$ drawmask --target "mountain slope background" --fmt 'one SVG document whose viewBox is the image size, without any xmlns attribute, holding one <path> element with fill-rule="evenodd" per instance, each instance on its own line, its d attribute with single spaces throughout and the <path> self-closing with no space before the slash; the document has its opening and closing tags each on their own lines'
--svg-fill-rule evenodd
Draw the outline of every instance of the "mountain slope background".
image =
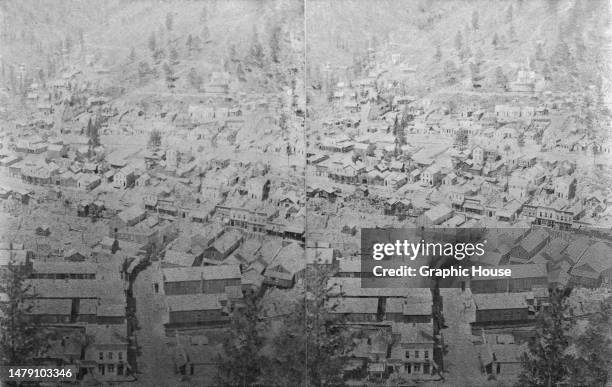
<svg viewBox="0 0 612 387">
<path fill-rule="evenodd" d="M 550 75 L 552 88 L 569 90 L 594 84 L 601 89 L 609 80 L 599 78 L 600 73 L 608 77 L 610 64 L 610 3 L 606 1 L 565 0 L 513 1 L 409 1 L 384 0 L 373 2 L 354 0 L 335 1 L 321 0 L 306 3 L 306 25 L 308 73 L 313 80 L 321 79 L 320 68 L 327 63 L 355 68 L 355 64 L 364 62 L 370 48 L 389 59 L 391 53 L 400 54 L 401 62 L 416 69 L 420 81 L 413 86 L 417 92 L 445 85 L 444 64 L 451 60 L 465 76 L 470 73 L 469 62 L 482 61 L 480 74 L 493 78 L 496 67 L 501 66 L 508 76 L 513 76 L 518 68 L 526 65 Z"/>
<path fill-rule="evenodd" d="M 62 69 L 86 62 L 109 70 L 110 83 L 119 81 L 130 89 L 137 89 L 155 82 L 155 77 L 148 77 L 149 82 L 140 82 L 138 68 L 143 63 L 160 78 L 166 63 L 171 66 L 174 75 L 186 76 L 193 67 L 205 81 L 212 71 L 244 72 L 245 92 L 252 88 L 264 91 L 277 89 L 288 86 L 290 82 L 285 69 L 295 69 L 293 73 L 299 71 L 303 59 L 300 48 L 303 7 L 300 1 L 256 1 L 240 0 L 228 2 L 218 1 L 197 2 L 189 1 L 156 2 L 148 1 L 73 1 L 59 2 L 44 0 L 28 0 L 21 2 L 5 2 L 0 5 L 2 40 L 1 52 L 4 84 L 11 87 L 11 73 L 18 73 L 23 66 L 29 80 L 40 81 L 57 76 Z M 263 65 L 256 66 L 256 61 L 249 57 L 255 44 L 259 44 Z M 152 87 L 149 92 L 164 91 Z M 196 44 L 198 49 L 188 49 Z"/>
</svg>

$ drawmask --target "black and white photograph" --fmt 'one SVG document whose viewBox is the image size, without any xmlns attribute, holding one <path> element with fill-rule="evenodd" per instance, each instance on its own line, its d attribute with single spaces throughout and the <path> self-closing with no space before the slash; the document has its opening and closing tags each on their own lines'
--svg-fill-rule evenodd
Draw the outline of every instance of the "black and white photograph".
<svg viewBox="0 0 612 387">
<path fill-rule="evenodd" d="M 612 0 L 7 0 L 0 2 L 0 386 L 250 387 L 612 387 Z"/>
</svg>

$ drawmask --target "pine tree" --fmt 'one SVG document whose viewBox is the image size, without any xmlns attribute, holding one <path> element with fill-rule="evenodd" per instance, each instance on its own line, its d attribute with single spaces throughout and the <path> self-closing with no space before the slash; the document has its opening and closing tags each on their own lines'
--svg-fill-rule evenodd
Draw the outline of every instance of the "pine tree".
<svg viewBox="0 0 612 387">
<path fill-rule="evenodd" d="M 447 60 L 444 65 L 444 72 L 448 83 L 453 83 L 456 81 L 457 73 L 457 68 L 455 64 L 452 60 Z"/>
<path fill-rule="evenodd" d="M 400 157 L 402 153 L 401 148 L 401 141 L 399 137 L 397 135 L 394 140 L 394 150 L 393 155 L 395 159 L 399 158 Z"/>
<path fill-rule="evenodd" d="M 408 125 L 412 118 L 408 110 L 408 106 L 405 106 L 402 112 L 400 124 L 400 128 L 403 132 L 406 129 Z"/>
<path fill-rule="evenodd" d="M 51 56 L 49 55 L 47 59 L 47 64 L 46 69 L 47 67 L 47 76 L 50 78 L 54 76 L 55 76 L 55 71 L 56 71 L 55 67 L 55 63 Z M 10 65 L 9 67 L 9 72 L 10 70 Z"/>
<path fill-rule="evenodd" d="M 481 65 L 483 63 L 484 57 L 484 53 L 480 47 L 479 46 L 474 55 L 474 58 L 477 65 Z"/>
<path fill-rule="evenodd" d="M 361 75 L 363 67 L 363 63 L 361 57 L 357 52 L 353 53 L 353 72 L 356 77 L 362 76 Z"/>
<path fill-rule="evenodd" d="M 280 48 L 281 40 L 281 36 L 282 30 L 280 26 L 275 26 L 272 30 L 270 38 L 270 46 L 271 58 L 273 62 L 278 63 L 280 62 L 280 56 L 281 46 Z"/>
<path fill-rule="evenodd" d="M 44 71 L 41 67 L 38 71 L 38 79 L 41 84 L 45 85 L 46 79 Z"/>
<path fill-rule="evenodd" d="M 259 38 L 256 27 L 253 30 L 252 41 L 249 54 L 251 62 L 257 67 L 262 68 L 264 64 L 264 53 L 263 48 L 259 40 Z"/>
<path fill-rule="evenodd" d="M 197 90 L 199 90 L 201 86 L 203 81 L 202 76 L 200 76 L 197 72 L 195 68 L 191 68 L 188 74 L 188 80 L 191 86 L 195 88 Z"/>
<path fill-rule="evenodd" d="M 479 28 L 479 14 L 477 10 L 474 10 L 472 14 L 472 18 L 471 23 L 472 21 L 472 27 L 474 30 L 478 30 Z"/>
<path fill-rule="evenodd" d="M 178 61 L 178 52 L 175 47 L 171 47 L 169 51 L 169 59 L 172 64 L 176 64 Z"/>
<path fill-rule="evenodd" d="M 93 125 L 91 117 L 88 120 L 88 122 L 85 131 L 85 135 L 89 138 L 89 142 L 91 146 L 91 136 L 93 132 Z"/>
<path fill-rule="evenodd" d="M 202 35 L 202 41 L 205 42 L 209 41 L 210 39 L 210 33 L 209 29 L 207 25 L 204 25 L 202 28 L 201 37 Z"/>
<path fill-rule="evenodd" d="M 236 66 L 236 75 L 237 75 L 239 80 L 242 81 L 246 80 L 244 71 L 241 62 L 239 62 Z"/>
<path fill-rule="evenodd" d="M 327 101 L 330 103 L 332 103 L 334 99 L 334 92 L 332 87 L 327 87 L 327 94 L 326 92 L 327 97 Z"/>
<path fill-rule="evenodd" d="M 170 31 L 173 29 L 174 21 L 173 14 L 170 12 L 166 14 L 166 18 L 165 23 L 167 30 Z"/>
<path fill-rule="evenodd" d="M 193 50 L 197 52 L 201 52 L 202 48 L 202 41 L 200 37 L 198 36 L 194 36 L 193 41 L 193 45 L 192 43 Z"/>
<path fill-rule="evenodd" d="M 11 91 L 14 93 L 17 86 L 17 79 L 15 73 L 14 67 L 13 65 L 9 65 L 9 83 L 11 87 Z"/>
<path fill-rule="evenodd" d="M 352 338 L 339 319 L 330 312 L 329 308 L 333 308 L 333 301 L 329 297 L 328 280 L 331 275 L 330 271 L 322 265 L 315 264 L 307 269 L 306 292 L 304 297 L 295 302 L 292 312 L 286 318 L 279 334 L 273 339 L 273 349 L 263 365 L 261 384 L 273 386 L 303 385 L 312 386 L 329 386 L 342 385 L 341 373 L 337 370 L 342 370 L 346 361 L 345 354 L 351 350 L 353 346 Z"/>
<path fill-rule="evenodd" d="M 505 19 L 506 23 L 511 23 L 513 20 L 513 8 L 512 3 L 508 8 L 506 13 L 506 17 Z"/>
<path fill-rule="evenodd" d="M 173 87 L 173 84 L 175 80 L 174 71 L 168 62 L 164 62 L 163 67 L 165 77 L 167 84 L 168 82 L 168 87 Z"/>
<path fill-rule="evenodd" d="M 187 50 L 191 53 L 193 49 L 193 38 L 191 34 L 189 34 L 186 41 L 186 46 Z"/>
<path fill-rule="evenodd" d="M 148 63 L 144 61 L 143 61 L 138 64 L 138 72 L 139 80 L 141 84 L 145 82 L 146 78 L 150 75 L 151 75 L 151 69 Z"/>
<path fill-rule="evenodd" d="M 505 88 L 507 84 L 507 78 L 501 66 L 498 66 L 495 71 L 495 81 L 498 87 Z"/>
<path fill-rule="evenodd" d="M 454 146 L 456 147 L 460 150 L 464 150 L 467 146 L 469 142 L 468 134 L 466 130 L 462 129 L 460 129 L 455 133 L 454 142 Z"/>
<path fill-rule="evenodd" d="M 131 47 L 129 57 L 128 55 L 128 59 L 130 62 L 134 62 L 136 58 L 136 54 L 135 49 L 134 47 Z"/>
<path fill-rule="evenodd" d="M 377 50 L 379 42 L 378 43 L 378 39 L 376 35 L 373 35 L 371 38 L 371 43 L 370 47 L 374 50 Z"/>
<path fill-rule="evenodd" d="M 224 386 L 251 386 L 257 383 L 261 375 L 261 369 L 265 361 L 260 353 L 264 343 L 264 325 L 260 319 L 262 312 L 261 301 L 252 293 L 248 293 L 244 298 L 244 307 L 234 311 L 231 317 L 229 330 L 231 334 L 227 335 L 223 343 L 223 354 L 218 357 L 217 384 Z"/>
<path fill-rule="evenodd" d="M 545 58 L 543 46 L 540 42 L 536 45 L 535 54 L 535 59 L 539 61 L 543 61 Z"/>
<path fill-rule="evenodd" d="M 436 62 L 440 62 L 441 58 L 442 58 L 442 54 L 440 44 L 436 45 L 436 50 L 434 55 L 434 59 Z"/>
<path fill-rule="evenodd" d="M 406 144 L 405 131 L 404 133 L 405 124 L 408 120 L 406 107 L 403 111 L 400 119 L 398 114 L 395 118 L 393 128 L 393 133 L 395 137 L 396 147 L 397 148 L 401 146 Z"/>
<path fill-rule="evenodd" d="M 162 136 L 160 131 L 156 129 L 155 129 L 150 132 L 148 142 L 148 146 L 152 148 L 156 148 L 160 146 L 162 141 Z"/>
<path fill-rule="evenodd" d="M 510 41 L 514 41 L 516 37 L 516 34 L 514 25 L 512 24 L 509 29 L 508 36 L 508 40 Z"/>
<path fill-rule="evenodd" d="M 470 70 L 472 82 L 473 84 L 477 82 L 481 79 L 480 74 L 480 65 L 476 62 L 471 62 L 469 68 L 470 66 Z"/>
<path fill-rule="evenodd" d="M 565 41 L 561 40 L 556 46 L 551 59 L 553 63 L 557 66 L 561 67 L 569 65 L 571 60 L 571 53 L 568 45 Z"/>
<path fill-rule="evenodd" d="M 66 50 L 66 51 L 70 53 L 71 52 L 73 47 L 73 43 L 72 39 L 69 34 L 68 36 L 66 36 L 64 43 L 64 47 Z"/>
<path fill-rule="evenodd" d="M 99 134 L 99 129 L 101 125 L 100 121 L 98 116 L 93 122 L 91 118 L 89 118 L 86 130 L 86 135 L 89 139 L 89 144 L 94 147 L 100 145 Z"/>
<path fill-rule="evenodd" d="M 573 346 L 575 350 L 575 354 L 570 364 L 570 381 L 569 385 L 582 386 L 602 386 L 606 384 L 612 364 L 612 297 L 608 297 L 600 303 L 599 309 L 595 313 L 589 317 L 588 324 L 584 332 L 576 337 L 573 337 Z"/>
<path fill-rule="evenodd" d="M 525 146 L 525 136 L 524 132 L 520 132 L 517 139 L 517 145 L 522 148 L 523 147 Z"/>
<path fill-rule="evenodd" d="M 528 350 L 521 356 L 522 370 L 518 380 L 520 386 L 555 386 L 565 381 L 568 376 L 568 371 L 571 361 L 566 352 L 570 342 L 569 334 L 573 320 L 567 319 L 567 315 L 569 290 L 551 289 L 549 297 L 549 308 L 539 313 L 536 324 L 535 335 L 528 343 Z"/>
<path fill-rule="evenodd" d="M 156 51 L 157 47 L 155 34 L 156 33 L 152 32 L 148 40 L 148 47 L 152 54 L 154 54 Z"/>
<path fill-rule="evenodd" d="M 461 31 L 457 31 L 454 42 L 455 46 L 455 50 L 459 53 L 462 51 L 463 45 L 463 40 L 462 36 Z"/>
<path fill-rule="evenodd" d="M 464 59 L 469 58 L 472 56 L 472 52 L 470 46 L 466 44 L 463 49 L 460 53 L 460 58 L 466 60 Z"/>
<path fill-rule="evenodd" d="M 30 286 L 25 282 L 29 274 L 29 269 L 25 266 L 11 261 L 3 272 L 0 282 L 0 293 L 5 293 L 9 301 L 0 303 L 0 363 L 5 364 L 14 364 L 25 365 L 32 364 L 32 358 L 47 348 L 48 333 L 42 328 L 35 326 L 27 316 L 33 307 L 31 303 L 35 296 Z"/>
<path fill-rule="evenodd" d="M 288 124 L 289 122 L 289 117 L 286 111 L 284 110 L 283 110 L 280 115 L 279 120 L 279 126 L 281 133 L 285 136 L 289 128 Z"/>
<path fill-rule="evenodd" d="M 400 126 L 399 120 L 397 115 L 396 114 L 392 128 L 392 132 L 393 136 L 397 136 L 399 129 L 399 124 Z"/>
<path fill-rule="evenodd" d="M 577 33 L 574 40 L 575 53 L 575 57 L 579 59 L 584 57 L 586 53 L 586 46 L 583 38 L 581 34 Z"/>
<path fill-rule="evenodd" d="M 230 45 L 228 49 L 228 58 L 232 61 L 234 62 L 238 60 L 237 55 L 237 53 L 235 44 L 230 44 Z"/>
</svg>

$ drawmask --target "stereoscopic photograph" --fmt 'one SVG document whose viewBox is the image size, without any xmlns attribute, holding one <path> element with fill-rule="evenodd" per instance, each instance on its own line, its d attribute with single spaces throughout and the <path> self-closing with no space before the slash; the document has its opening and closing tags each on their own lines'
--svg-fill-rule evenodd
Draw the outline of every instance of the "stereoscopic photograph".
<svg viewBox="0 0 612 387">
<path fill-rule="evenodd" d="M 612 387 L 612 2 L 606 0 L 7 0 L 0 2 L 0 386 L 32 386 L 427 387 Z"/>
</svg>

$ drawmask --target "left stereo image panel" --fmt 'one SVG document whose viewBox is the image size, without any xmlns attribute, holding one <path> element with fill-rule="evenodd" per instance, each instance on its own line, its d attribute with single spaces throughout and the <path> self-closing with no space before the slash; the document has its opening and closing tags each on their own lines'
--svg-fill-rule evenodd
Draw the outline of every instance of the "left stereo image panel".
<svg viewBox="0 0 612 387">
<path fill-rule="evenodd" d="M 246 1 L 72 1 L 25 0 L 0 4 L 0 321 L 2 381 L 14 386 L 24 382 L 78 382 L 92 385 L 115 384 L 139 386 L 214 385 L 301 385 L 309 376 L 307 356 L 328 359 L 310 348 L 319 334 L 328 335 L 326 327 L 303 323 L 316 321 L 323 310 L 326 270 L 317 257 L 331 258 L 330 249 L 306 249 L 305 174 L 305 68 L 304 2 L 298 0 Z"/>
</svg>

